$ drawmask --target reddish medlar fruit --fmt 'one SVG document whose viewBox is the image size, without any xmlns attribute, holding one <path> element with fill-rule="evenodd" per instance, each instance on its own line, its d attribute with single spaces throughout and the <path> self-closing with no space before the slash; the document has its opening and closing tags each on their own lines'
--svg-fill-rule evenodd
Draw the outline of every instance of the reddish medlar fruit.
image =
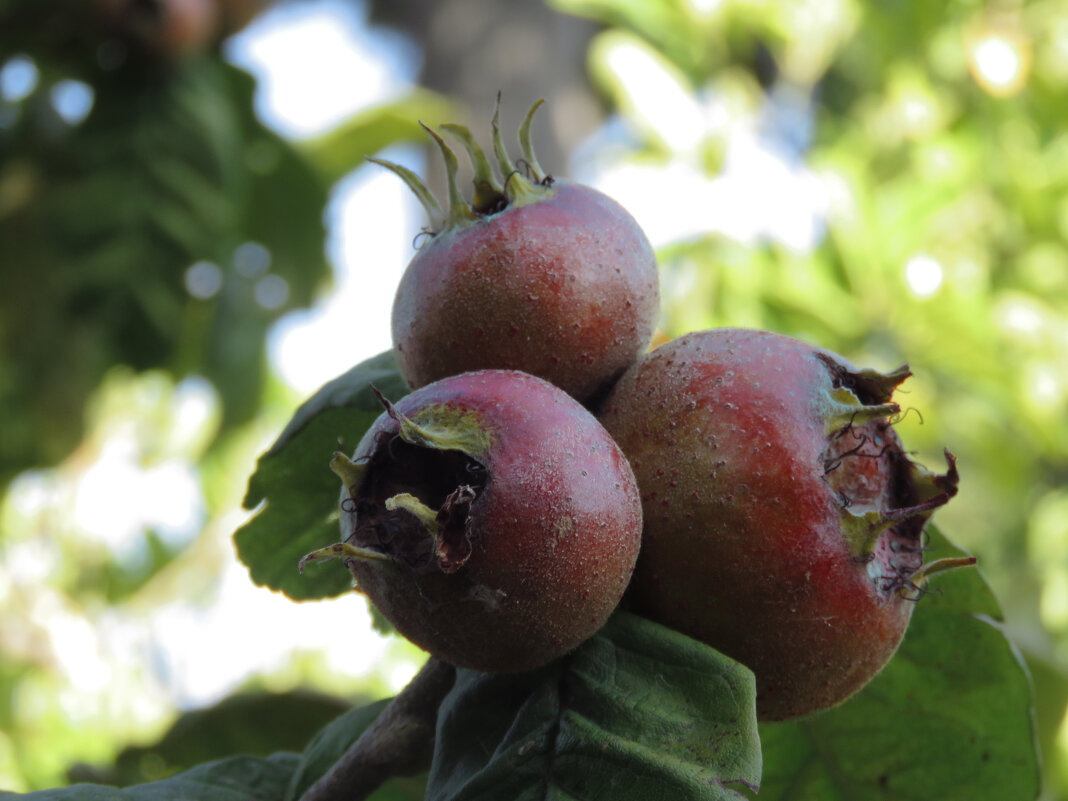
<svg viewBox="0 0 1068 801">
<path fill-rule="evenodd" d="M 225 37 L 233 34 L 244 28 L 248 24 L 269 5 L 275 0 L 216 0 L 220 16 L 220 35 Z"/>
<path fill-rule="evenodd" d="M 595 417 L 560 389 L 543 380 L 517 371 L 481 371 L 450 377 L 421 388 L 387 408 L 362 438 L 351 460 L 338 452 L 331 466 L 343 481 L 340 514 L 343 542 L 309 554 L 300 564 L 324 558 L 342 558 L 358 586 L 401 634 L 446 662 L 493 673 L 529 670 L 565 654 L 597 631 L 616 607 L 631 577 L 641 540 L 641 509 L 637 487 L 625 457 Z"/>
<path fill-rule="evenodd" d="M 639 225 L 619 204 L 592 188 L 547 176 L 537 162 L 530 143 L 530 123 L 540 100 L 529 112 L 518 134 L 524 155 L 521 170 L 510 160 L 501 139 L 497 112 L 492 123 L 494 151 L 503 183 L 497 180 L 483 151 L 464 126 L 443 125 L 468 151 L 475 169 L 473 203 L 466 203 L 456 184 L 457 159 L 441 138 L 427 127 L 444 156 L 449 185 L 449 210 L 444 214 L 428 190 L 409 170 L 387 162 L 378 162 L 400 174 L 422 201 L 434 227 L 406 269 L 396 294 L 392 315 L 392 339 L 401 373 L 412 388 L 463 371 L 491 368 L 516 369 L 545 378 L 586 404 L 601 396 L 649 344 L 658 313 L 659 296 L 656 257 Z"/>
<path fill-rule="evenodd" d="M 606 400 L 600 417 L 630 460 L 642 494 L 645 522 L 642 552 L 632 585 L 636 611 L 703 641 L 748 666 L 756 674 L 758 716 L 764 720 L 783 720 L 837 705 L 866 684 L 894 654 L 930 573 L 975 561 L 949 558 L 923 565 L 924 525 L 934 510 L 956 493 L 958 474 L 951 454 L 946 475 L 933 475 L 910 461 L 891 425 L 900 408 L 890 400 L 893 390 L 910 374 L 907 365 L 887 374 L 856 368 L 840 356 L 784 336 L 761 331 L 722 329 L 689 334 L 648 354 L 625 374 Z"/>
<path fill-rule="evenodd" d="M 219 12 L 214 0 L 94 0 L 95 8 L 111 31 L 129 44 L 155 58 L 167 61 L 176 60 L 205 49 L 213 42 L 219 23 Z"/>
</svg>

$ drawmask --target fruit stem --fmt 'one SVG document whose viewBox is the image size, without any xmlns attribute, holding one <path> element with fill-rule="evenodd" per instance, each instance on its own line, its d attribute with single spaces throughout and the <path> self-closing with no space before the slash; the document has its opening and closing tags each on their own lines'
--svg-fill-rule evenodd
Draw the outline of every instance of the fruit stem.
<svg viewBox="0 0 1068 801">
<path fill-rule="evenodd" d="M 534 103 L 528 112 L 519 130 L 519 141 L 523 156 L 530 169 L 535 182 L 540 183 L 545 179 L 546 175 L 538 162 L 532 146 L 531 135 L 531 127 L 534 114 L 545 101 L 542 97 Z"/>
<path fill-rule="evenodd" d="M 380 561 L 389 562 L 393 561 L 391 557 L 378 551 L 352 545 L 343 541 L 308 553 L 301 559 L 298 565 L 299 572 L 303 574 L 306 564 L 328 561 L 335 559 L 346 561 L 350 559 L 355 559 L 363 561 Z"/>
<path fill-rule="evenodd" d="M 388 169 L 400 177 L 415 195 L 425 210 L 432 229 L 440 229 L 445 222 L 445 214 L 437 200 L 423 182 L 415 173 L 399 164 L 382 159 L 367 156 L 367 160 Z"/>
<path fill-rule="evenodd" d="M 415 496 L 409 493 L 400 493 L 385 500 L 386 511 L 393 511 L 401 509 L 414 515 L 428 532 L 433 540 L 436 540 L 439 527 L 437 517 L 439 513 L 423 503 Z"/>
<path fill-rule="evenodd" d="M 475 140 L 467 126 L 448 123 L 439 126 L 461 142 L 467 151 L 474 169 L 474 181 L 475 191 L 471 207 L 476 213 L 486 214 L 501 210 L 507 203 L 507 199 L 493 172 L 490 164 L 482 148 Z"/>
<path fill-rule="evenodd" d="M 395 776 L 414 776 L 429 769 L 433 753 L 436 722 L 442 702 L 455 683 L 456 668 L 431 657 L 407 687 L 387 705 L 334 765 L 300 796 L 300 801 L 359 801 L 370 797 L 389 778 Z"/>
<path fill-rule="evenodd" d="M 474 220 L 477 216 L 463 197 L 458 185 L 457 176 L 459 165 L 455 154 L 448 146 L 440 135 L 420 121 L 420 126 L 433 138 L 440 150 L 445 164 L 449 204 L 443 230 L 448 230 L 461 227 Z"/>
</svg>

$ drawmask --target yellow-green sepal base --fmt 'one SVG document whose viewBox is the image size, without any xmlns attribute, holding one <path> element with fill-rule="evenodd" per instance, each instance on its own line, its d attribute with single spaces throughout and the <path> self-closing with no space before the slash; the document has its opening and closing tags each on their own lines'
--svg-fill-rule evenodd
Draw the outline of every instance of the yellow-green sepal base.
<svg viewBox="0 0 1068 801">
<path fill-rule="evenodd" d="M 329 546 L 310 552 L 301 559 L 297 568 L 302 574 L 307 564 L 338 560 L 345 562 L 350 560 L 393 562 L 392 558 L 380 552 L 343 542 L 339 542 Z"/>
</svg>

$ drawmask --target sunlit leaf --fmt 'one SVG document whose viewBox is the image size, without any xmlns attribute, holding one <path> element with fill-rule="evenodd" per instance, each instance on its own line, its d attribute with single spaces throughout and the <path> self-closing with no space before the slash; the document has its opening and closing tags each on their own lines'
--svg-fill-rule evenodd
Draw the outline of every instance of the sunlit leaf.
<svg viewBox="0 0 1068 801">
<path fill-rule="evenodd" d="M 561 11 L 589 18 L 633 31 L 639 34 L 690 74 L 702 72 L 710 61 L 718 60 L 720 54 L 710 51 L 707 33 L 693 4 L 678 0 L 551 0 L 550 4 Z"/>
<path fill-rule="evenodd" d="M 365 163 L 365 159 L 386 147 L 401 142 L 417 142 L 423 145 L 429 141 L 425 132 L 419 125 L 419 119 L 433 126 L 456 118 L 458 112 L 455 104 L 443 96 L 425 89 L 417 89 L 398 100 L 376 106 L 360 112 L 324 136 L 301 143 L 302 150 L 325 177 L 335 181 Z"/>
<path fill-rule="evenodd" d="M 618 801 L 658 799 L 738 799 L 737 787 L 758 785 L 761 759 L 755 721 L 755 683 L 750 671 L 700 643 L 628 613 L 617 613 L 601 632 L 568 657 L 540 670 L 515 676 L 496 676 L 462 670 L 440 710 L 436 749 L 426 798 L 436 801 L 609 798 Z"/>
<path fill-rule="evenodd" d="M 623 114 L 644 135 L 660 146 L 676 150 L 694 148 L 703 134 L 703 112 L 685 75 L 660 52 L 636 35 L 616 30 L 600 33 L 591 44 L 589 57 L 591 74 L 601 87 L 610 95 Z"/>
<path fill-rule="evenodd" d="M 351 588 L 348 572 L 310 564 L 302 577 L 296 569 L 301 556 L 338 540 L 337 508 L 341 483 L 328 467 L 334 450 L 351 451 L 383 409 L 370 388 L 374 385 L 393 401 L 409 391 L 398 374 L 392 352 L 385 352 L 356 366 L 328 383 L 300 407 L 272 447 L 260 458 L 243 503 L 248 510 L 263 505 L 254 518 L 234 535 L 240 559 L 249 567 L 253 581 L 299 600 L 336 596 Z"/>
</svg>

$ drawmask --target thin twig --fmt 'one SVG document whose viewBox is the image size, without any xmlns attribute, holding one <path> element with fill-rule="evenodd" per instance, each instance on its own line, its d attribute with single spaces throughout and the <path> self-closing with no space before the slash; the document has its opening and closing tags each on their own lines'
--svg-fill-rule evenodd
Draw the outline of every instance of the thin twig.
<svg viewBox="0 0 1068 801">
<path fill-rule="evenodd" d="M 390 777 L 415 775 L 428 768 L 432 754 L 436 722 L 439 705 L 454 683 L 456 672 L 452 666 L 431 658 L 401 693 L 397 695 L 336 763 L 302 795 L 300 801 L 363 801 Z"/>
</svg>

